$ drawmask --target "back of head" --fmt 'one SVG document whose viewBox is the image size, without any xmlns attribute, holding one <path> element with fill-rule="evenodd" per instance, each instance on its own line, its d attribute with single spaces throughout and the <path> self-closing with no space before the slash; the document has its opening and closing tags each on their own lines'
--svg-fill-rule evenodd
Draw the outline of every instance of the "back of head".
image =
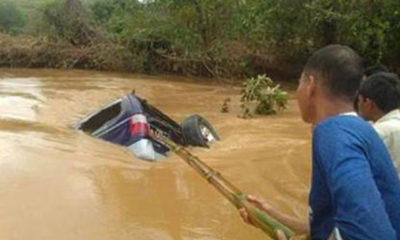
<svg viewBox="0 0 400 240">
<path fill-rule="evenodd" d="M 370 66 L 366 68 L 365 67 L 364 74 L 367 78 L 368 77 L 376 73 L 383 72 L 389 72 L 389 70 L 385 65 L 381 64 L 375 64 L 377 65 Z"/>
<path fill-rule="evenodd" d="M 387 113 L 391 111 L 400 107 L 400 79 L 396 74 L 384 72 L 380 72 L 370 76 L 365 80 L 363 81 L 361 86 L 359 90 L 359 94 L 363 96 L 364 98 L 368 98 L 372 100 L 382 112 Z"/>
<path fill-rule="evenodd" d="M 304 68 L 304 74 L 313 74 L 320 83 L 328 95 L 333 98 L 339 99 L 339 98 L 349 102 L 352 102 L 361 82 L 363 74 L 363 63 L 362 59 L 354 50 L 349 47 L 341 45 L 329 45 L 316 51 L 308 60 Z"/>
</svg>

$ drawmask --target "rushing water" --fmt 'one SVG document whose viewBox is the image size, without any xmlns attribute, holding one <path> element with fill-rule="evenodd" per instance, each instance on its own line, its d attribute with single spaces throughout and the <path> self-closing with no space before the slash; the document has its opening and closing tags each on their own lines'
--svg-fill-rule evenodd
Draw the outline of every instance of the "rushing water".
<svg viewBox="0 0 400 240">
<path fill-rule="evenodd" d="M 87 239 L 99 240 L 106 239 L 130 240 L 153 239 L 268 239 L 262 232 L 243 223 L 234 207 L 184 162 L 172 154 L 167 160 L 159 163 L 149 163 L 137 159 L 124 148 L 96 139 L 71 129 L 72 124 L 86 114 L 136 88 L 136 93 L 179 122 L 190 114 L 197 113 L 208 119 L 223 139 L 209 149 L 193 148 L 193 152 L 245 192 L 262 196 L 279 209 L 295 216 L 306 217 L 310 174 L 310 128 L 300 120 L 295 100 L 291 98 L 289 109 L 277 115 L 245 120 L 237 118 L 239 111 L 239 90 L 233 87 L 208 83 L 198 84 L 196 80 L 167 77 L 157 77 L 78 71 L 0 69 L 0 239 L 8 240 Z M 232 99 L 230 112 L 225 114 L 220 113 L 221 104 L 227 96 Z"/>
</svg>

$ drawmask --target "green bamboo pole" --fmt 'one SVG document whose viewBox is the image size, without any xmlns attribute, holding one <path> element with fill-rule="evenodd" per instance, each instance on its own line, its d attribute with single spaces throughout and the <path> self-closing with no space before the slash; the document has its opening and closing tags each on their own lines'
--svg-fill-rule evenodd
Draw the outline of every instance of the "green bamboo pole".
<svg viewBox="0 0 400 240">
<path fill-rule="evenodd" d="M 162 142 L 192 167 L 211 184 L 237 208 L 244 208 L 247 210 L 250 219 L 255 226 L 259 228 L 272 238 L 276 239 L 278 230 L 281 230 L 285 234 L 288 239 L 292 238 L 295 234 L 293 230 L 283 224 L 274 218 L 270 216 L 247 201 L 245 194 L 224 178 L 221 174 L 210 167 L 196 156 L 192 154 L 186 149 L 184 147 L 177 144 L 168 138 L 160 134 L 156 134 L 152 131 L 150 131 L 150 136 L 155 139 Z M 300 239 L 308 239 L 305 236 Z"/>
</svg>

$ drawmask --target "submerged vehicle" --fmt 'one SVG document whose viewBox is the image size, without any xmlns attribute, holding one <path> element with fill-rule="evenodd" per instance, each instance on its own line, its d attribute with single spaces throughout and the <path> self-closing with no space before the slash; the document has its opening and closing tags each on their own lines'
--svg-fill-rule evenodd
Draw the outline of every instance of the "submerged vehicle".
<svg viewBox="0 0 400 240">
<path fill-rule="evenodd" d="M 139 158 L 144 160 L 155 161 L 162 159 L 170 149 L 166 145 L 150 136 L 149 131 L 162 135 L 170 139 L 177 144 L 184 146 L 190 146 L 209 147 L 209 143 L 217 141 L 220 139 L 216 132 L 208 121 L 197 114 L 187 117 L 180 125 L 145 100 L 137 96 L 133 92 L 109 104 L 79 120 L 75 125 L 75 129 L 81 130 L 95 137 L 120 145 L 125 146 L 129 149 Z"/>
</svg>

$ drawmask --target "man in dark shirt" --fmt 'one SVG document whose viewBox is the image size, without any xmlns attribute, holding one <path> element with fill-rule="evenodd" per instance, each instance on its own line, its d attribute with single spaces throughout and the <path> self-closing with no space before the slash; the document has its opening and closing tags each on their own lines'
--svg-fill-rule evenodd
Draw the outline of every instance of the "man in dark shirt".
<svg viewBox="0 0 400 240">
<path fill-rule="evenodd" d="M 309 59 L 303 70 L 296 94 L 301 114 L 304 121 L 314 125 L 312 148 L 312 174 L 311 189 L 309 197 L 310 213 L 309 222 L 298 220 L 281 213 L 262 200 L 251 196 L 247 198 L 258 207 L 299 232 L 306 232 L 310 234 L 312 239 L 369 239 L 380 240 L 385 239 L 400 240 L 400 183 L 387 150 L 382 141 L 372 127 L 353 112 L 353 100 L 362 78 L 363 73 L 362 60 L 358 54 L 348 47 L 339 45 L 330 45 L 315 52 Z M 245 209 L 240 209 L 241 214 L 245 221 L 249 221 Z M 286 239 L 282 233 L 278 233 L 278 239 Z"/>
</svg>

